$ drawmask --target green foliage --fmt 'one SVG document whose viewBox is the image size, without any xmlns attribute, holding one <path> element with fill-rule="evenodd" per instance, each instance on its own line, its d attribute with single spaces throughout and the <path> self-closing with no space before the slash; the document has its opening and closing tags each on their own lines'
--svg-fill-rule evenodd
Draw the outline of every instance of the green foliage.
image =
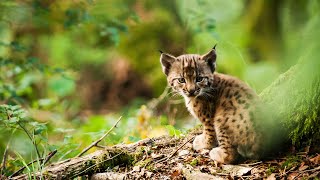
<svg viewBox="0 0 320 180">
<path fill-rule="evenodd" d="M 47 128 L 46 124 L 37 122 L 32 120 L 27 116 L 27 112 L 18 105 L 8 105 L 0 105 L 0 129 L 3 135 L 9 135 L 9 138 L 4 136 L 0 136 L 2 142 L 6 142 L 7 144 L 11 144 L 12 139 L 20 138 L 28 141 L 32 148 L 30 153 L 37 159 L 42 158 L 42 153 L 46 151 L 48 141 L 46 136 Z M 28 159 L 23 158 L 21 154 L 25 154 L 27 152 L 16 146 L 14 153 L 19 157 L 15 160 L 9 159 L 9 167 L 5 173 L 10 173 L 15 168 L 12 168 L 13 165 L 22 164 L 30 171 L 29 167 L 27 167 L 26 159 Z M 43 166 L 41 163 L 38 162 L 32 166 L 33 170 L 37 170 Z M 24 137 L 13 137 L 16 136 L 22 136 L 21 131 L 24 135 Z M 5 150 L 5 147 L 1 148 Z M 0 144 L 3 146 L 4 144 Z"/>
<path fill-rule="evenodd" d="M 265 101 L 273 107 L 272 111 L 274 112 L 273 117 L 275 121 L 279 121 L 283 123 L 290 133 L 290 137 L 293 143 L 297 145 L 309 145 L 318 142 L 320 138 L 320 127 L 318 121 L 319 121 L 320 111 L 319 105 L 320 101 L 320 72 L 319 74 L 320 65 L 318 58 L 320 55 L 318 50 L 320 47 L 319 41 L 317 41 L 304 48 L 304 52 L 300 57 L 298 64 L 292 67 L 289 71 L 284 74 L 267 89 L 261 95 Z M 316 39 L 317 39 L 317 34 L 309 34 Z M 315 28 L 320 26 L 320 24 L 316 24 Z"/>
</svg>

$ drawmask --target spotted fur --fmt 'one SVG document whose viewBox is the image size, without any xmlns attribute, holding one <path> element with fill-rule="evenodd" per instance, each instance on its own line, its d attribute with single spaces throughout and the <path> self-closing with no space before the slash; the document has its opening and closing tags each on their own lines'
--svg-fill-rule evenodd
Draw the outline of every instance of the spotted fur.
<svg viewBox="0 0 320 180">
<path fill-rule="evenodd" d="M 255 114 L 255 105 L 258 100 L 258 98 L 254 91 L 241 81 L 234 77 L 222 74 L 215 73 L 216 65 L 216 51 L 215 48 L 205 55 L 187 54 L 176 57 L 162 52 L 160 59 L 163 71 L 167 76 L 168 84 L 176 91 L 184 97 L 186 106 L 191 114 L 196 118 L 200 120 L 203 125 L 203 133 L 195 138 L 193 145 L 194 150 L 211 149 L 209 154 L 211 159 L 221 163 L 234 163 L 240 155 L 245 158 L 257 158 L 259 154 L 260 143 L 261 136 L 258 132 Z"/>
</svg>

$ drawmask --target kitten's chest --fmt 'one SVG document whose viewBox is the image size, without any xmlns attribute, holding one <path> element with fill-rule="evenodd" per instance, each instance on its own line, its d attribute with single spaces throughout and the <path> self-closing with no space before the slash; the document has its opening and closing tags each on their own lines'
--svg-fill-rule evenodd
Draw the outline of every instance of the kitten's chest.
<svg viewBox="0 0 320 180">
<path fill-rule="evenodd" d="M 186 104 L 187 108 L 192 115 L 196 118 L 200 120 L 202 123 L 209 122 L 213 119 L 215 112 L 215 107 L 213 103 L 199 100 L 194 99 L 192 100 L 186 101 Z"/>
</svg>

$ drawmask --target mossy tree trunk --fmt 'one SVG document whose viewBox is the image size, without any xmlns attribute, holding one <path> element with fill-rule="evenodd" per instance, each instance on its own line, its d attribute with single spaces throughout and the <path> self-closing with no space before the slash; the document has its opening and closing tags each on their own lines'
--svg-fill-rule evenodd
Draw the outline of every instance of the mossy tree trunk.
<svg viewBox="0 0 320 180">
<path fill-rule="evenodd" d="M 314 46 L 312 50 L 305 56 L 295 65 L 282 75 L 260 94 L 260 96 L 265 103 L 271 108 L 271 117 L 273 122 L 280 122 L 285 127 L 292 142 L 294 144 L 298 146 L 305 145 L 316 144 L 320 139 L 320 62 L 318 59 L 320 56 L 319 50 L 319 46 Z"/>
</svg>

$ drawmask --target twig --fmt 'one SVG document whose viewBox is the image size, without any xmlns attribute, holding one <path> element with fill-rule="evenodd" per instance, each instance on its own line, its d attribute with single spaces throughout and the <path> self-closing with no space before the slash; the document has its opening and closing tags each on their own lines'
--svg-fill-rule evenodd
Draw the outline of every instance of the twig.
<svg viewBox="0 0 320 180">
<path fill-rule="evenodd" d="M 238 165 L 248 166 L 246 167 L 253 166 L 263 163 L 262 161 L 259 161 L 257 162 L 245 164 L 240 164 Z"/>
<path fill-rule="evenodd" d="M 115 124 L 107 131 L 109 132 L 107 132 L 101 137 L 97 140 L 95 141 L 86 148 L 75 157 L 79 157 L 81 156 L 93 147 L 96 146 L 97 146 L 98 143 L 102 141 L 102 139 L 106 137 L 117 125 L 121 119 L 123 117 L 119 117 L 119 118 Z"/>
<path fill-rule="evenodd" d="M 177 148 L 168 158 L 168 160 L 173 157 L 176 152 L 177 154 L 178 149 L 179 150 L 189 142 L 193 140 L 195 137 L 194 136 L 189 139 L 184 143 Z"/>
<path fill-rule="evenodd" d="M 312 169 L 300 171 L 293 171 L 291 172 L 303 173 L 307 172 L 311 172 L 315 171 L 320 170 L 320 166 L 317 167 Z"/>
<path fill-rule="evenodd" d="M 189 142 L 195 138 L 196 137 L 192 137 L 189 139 L 181 145 L 172 153 L 171 154 L 170 156 L 163 158 L 155 162 L 155 163 L 159 163 L 165 161 L 166 161 L 172 158 L 177 152 L 179 150 Z"/>
<path fill-rule="evenodd" d="M 9 139 L 9 141 L 4 152 L 3 157 L 1 164 L 0 176 L 1 175 L 2 175 L 4 171 L 6 168 L 6 164 L 8 152 L 10 141 Z"/>
<path fill-rule="evenodd" d="M 31 165 L 32 164 L 39 161 L 44 163 L 41 164 L 44 165 L 56 154 L 57 150 L 55 150 L 51 152 L 44 158 L 37 159 L 28 163 L 27 166 Z M 27 167 L 25 166 L 22 167 L 11 175 L 8 177 L 10 178 L 18 175 Z"/>
<path fill-rule="evenodd" d="M 312 169 L 300 171 L 291 171 L 294 172 L 298 173 L 298 176 L 294 177 L 293 180 L 297 179 L 302 175 L 304 174 L 302 173 L 308 172 L 312 172 L 320 170 L 320 166 L 317 167 Z"/>
<path fill-rule="evenodd" d="M 213 173 L 213 175 L 225 176 L 229 176 L 231 174 L 225 173 L 220 173 L 216 172 L 218 173 Z"/>
<path fill-rule="evenodd" d="M 50 152 L 45 159 L 42 165 L 45 165 L 57 152 L 57 150 L 53 150 L 55 151 Z"/>
<path fill-rule="evenodd" d="M 98 148 L 104 149 L 108 146 L 103 146 L 98 144 L 95 146 Z"/>
</svg>

